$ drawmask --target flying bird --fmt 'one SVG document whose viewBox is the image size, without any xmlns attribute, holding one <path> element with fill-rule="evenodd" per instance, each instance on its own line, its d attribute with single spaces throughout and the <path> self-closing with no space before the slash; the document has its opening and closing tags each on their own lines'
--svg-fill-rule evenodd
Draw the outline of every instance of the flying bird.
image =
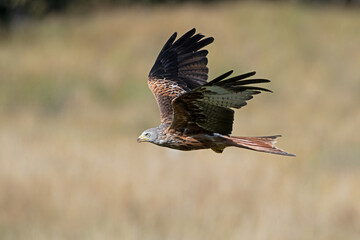
<svg viewBox="0 0 360 240">
<path fill-rule="evenodd" d="M 233 108 L 238 109 L 246 105 L 248 101 L 261 92 L 272 92 L 265 88 L 255 86 L 255 84 L 271 82 L 266 79 L 250 79 L 256 72 L 251 72 L 236 76 L 229 77 L 234 71 L 227 72 L 207 83 L 208 76 L 207 59 L 208 50 L 202 49 L 213 42 L 215 38 L 209 37 L 205 38 L 203 34 L 196 33 L 196 29 L 192 29 L 176 40 L 177 34 L 176 32 L 170 37 L 161 50 L 149 74 L 148 85 L 155 97 L 160 111 L 161 125 L 146 130 L 138 137 L 137 142 L 149 142 L 161 146 L 184 151 L 210 148 L 217 153 L 222 153 L 226 147 L 238 147 L 263 152 L 291 156 L 296 156 L 273 146 L 280 135 L 259 137 L 239 137 L 231 136 L 234 114 Z"/>
</svg>

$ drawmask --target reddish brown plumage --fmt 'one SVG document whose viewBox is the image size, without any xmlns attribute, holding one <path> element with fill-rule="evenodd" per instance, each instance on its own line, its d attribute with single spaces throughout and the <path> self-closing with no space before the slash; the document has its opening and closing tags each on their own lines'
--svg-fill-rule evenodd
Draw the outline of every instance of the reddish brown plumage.
<svg viewBox="0 0 360 240">
<path fill-rule="evenodd" d="M 182 150 L 206 149 L 210 148 L 216 152 L 221 153 L 225 147 L 233 146 L 282 155 L 291 155 L 273 146 L 278 136 L 262 137 L 230 137 L 235 112 L 230 108 L 240 108 L 246 105 L 247 101 L 260 92 L 269 90 L 251 85 L 270 81 L 265 79 L 249 79 L 255 72 L 248 73 L 230 78 L 232 70 L 207 83 L 208 76 L 207 59 L 208 51 L 200 49 L 213 42 L 214 38 L 205 38 L 200 34 L 195 34 L 194 28 L 175 41 L 176 33 L 171 36 L 164 46 L 156 60 L 149 74 L 148 86 L 153 93 L 159 106 L 161 122 L 160 126 L 147 130 L 139 137 L 138 141 L 148 141 L 161 146 Z"/>
<path fill-rule="evenodd" d="M 157 101 L 160 112 L 161 123 L 171 123 L 173 114 L 173 108 L 171 103 L 173 99 L 177 97 L 186 92 L 184 89 L 179 86 L 175 84 L 170 80 L 164 79 L 151 79 L 148 81 L 148 85 L 150 89 L 153 93 Z"/>
</svg>

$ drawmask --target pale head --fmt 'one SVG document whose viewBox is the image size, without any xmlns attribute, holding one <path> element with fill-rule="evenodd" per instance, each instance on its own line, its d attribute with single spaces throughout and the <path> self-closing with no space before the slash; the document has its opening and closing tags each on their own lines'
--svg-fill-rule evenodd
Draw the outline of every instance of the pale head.
<svg viewBox="0 0 360 240">
<path fill-rule="evenodd" d="M 152 128 L 145 130 L 137 139 L 137 141 L 138 143 L 145 142 L 157 143 L 158 133 L 157 128 Z"/>
</svg>

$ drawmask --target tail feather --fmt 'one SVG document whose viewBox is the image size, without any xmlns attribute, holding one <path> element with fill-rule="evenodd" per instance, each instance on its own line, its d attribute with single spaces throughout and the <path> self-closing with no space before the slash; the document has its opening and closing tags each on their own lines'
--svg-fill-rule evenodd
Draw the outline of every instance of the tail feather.
<svg viewBox="0 0 360 240">
<path fill-rule="evenodd" d="M 257 151 L 269 153 L 282 155 L 289 156 L 296 156 L 293 154 L 291 154 L 284 151 L 276 147 L 275 144 L 277 140 L 278 137 L 281 137 L 281 135 L 275 135 L 275 136 L 253 137 L 235 137 L 233 136 L 229 137 L 232 142 L 232 146 L 240 147 L 249 149 Z"/>
</svg>

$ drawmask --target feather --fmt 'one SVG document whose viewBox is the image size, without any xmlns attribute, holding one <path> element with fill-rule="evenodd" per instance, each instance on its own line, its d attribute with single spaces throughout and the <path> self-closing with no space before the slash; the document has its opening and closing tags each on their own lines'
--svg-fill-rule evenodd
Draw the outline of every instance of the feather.
<svg viewBox="0 0 360 240">
<path fill-rule="evenodd" d="M 247 86 L 250 84 L 265 83 L 270 81 L 266 79 L 244 79 L 255 75 L 255 71 L 227 79 L 232 73 L 233 71 L 229 71 L 211 81 L 176 98 L 171 102 L 174 110 L 174 118 L 170 128 L 178 129 L 182 129 L 186 128 L 194 131 L 199 131 L 199 127 L 206 131 L 228 135 L 232 132 L 232 128 L 234 111 L 229 108 L 240 108 L 246 105 L 248 100 L 252 99 L 254 95 L 258 94 L 262 91 L 271 91 L 264 88 L 253 86 Z M 188 122 L 194 123 L 189 126 Z"/>
<path fill-rule="evenodd" d="M 233 70 L 231 70 L 223 74 L 211 81 L 212 82 L 207 83 L 207 85 L 214 84 L 224 79 L 229 76 L 233 73 Z"/>
<path fill-rule="evenodd" d="M 176 32 L 170 37 L 163 47 L 150 71 L 148 84 L 156 99 L 160 110 L 161 122 L 168 122 L 172 120 L 173 116 L 173 109 L 171 103 L 173 99 L 206 83 L 208 78 L 207 58 L 208 50 L 200 50 L 214 41 L 214 38 L 204 38 L 204 35 L 199 34 L 195 34 L 196 30 L 195 27 L 176 40 L 177 34 Z"/>
<path fill-rule="evenodd" d="M 176 34 L 172 35 L 163 48 L 156 60 L 149 74 L 149 79 L 154 82 L 157 79 L 167 78 L 175 82 L 184 88 L 184 90 L 188 91 L 206 83 L 208 70 L 206 66 L 207 64 L 207 57 L 208 51 L 204 50 L 199 50 L 202 48 L 213 42 L 214 38 L 209 38 L 201 39 L 205 36 L 198 34 L 194 35 L 196 30 L 193 29 L 184 34 L 184 35 L 174 42 Z M 204 73 L 201 77 L 197 77 L 193 78 L 189 71 L 199 72 L 200 71 Z M 187 65 L 186 72 L 183 67 Z"/>
</svg>

